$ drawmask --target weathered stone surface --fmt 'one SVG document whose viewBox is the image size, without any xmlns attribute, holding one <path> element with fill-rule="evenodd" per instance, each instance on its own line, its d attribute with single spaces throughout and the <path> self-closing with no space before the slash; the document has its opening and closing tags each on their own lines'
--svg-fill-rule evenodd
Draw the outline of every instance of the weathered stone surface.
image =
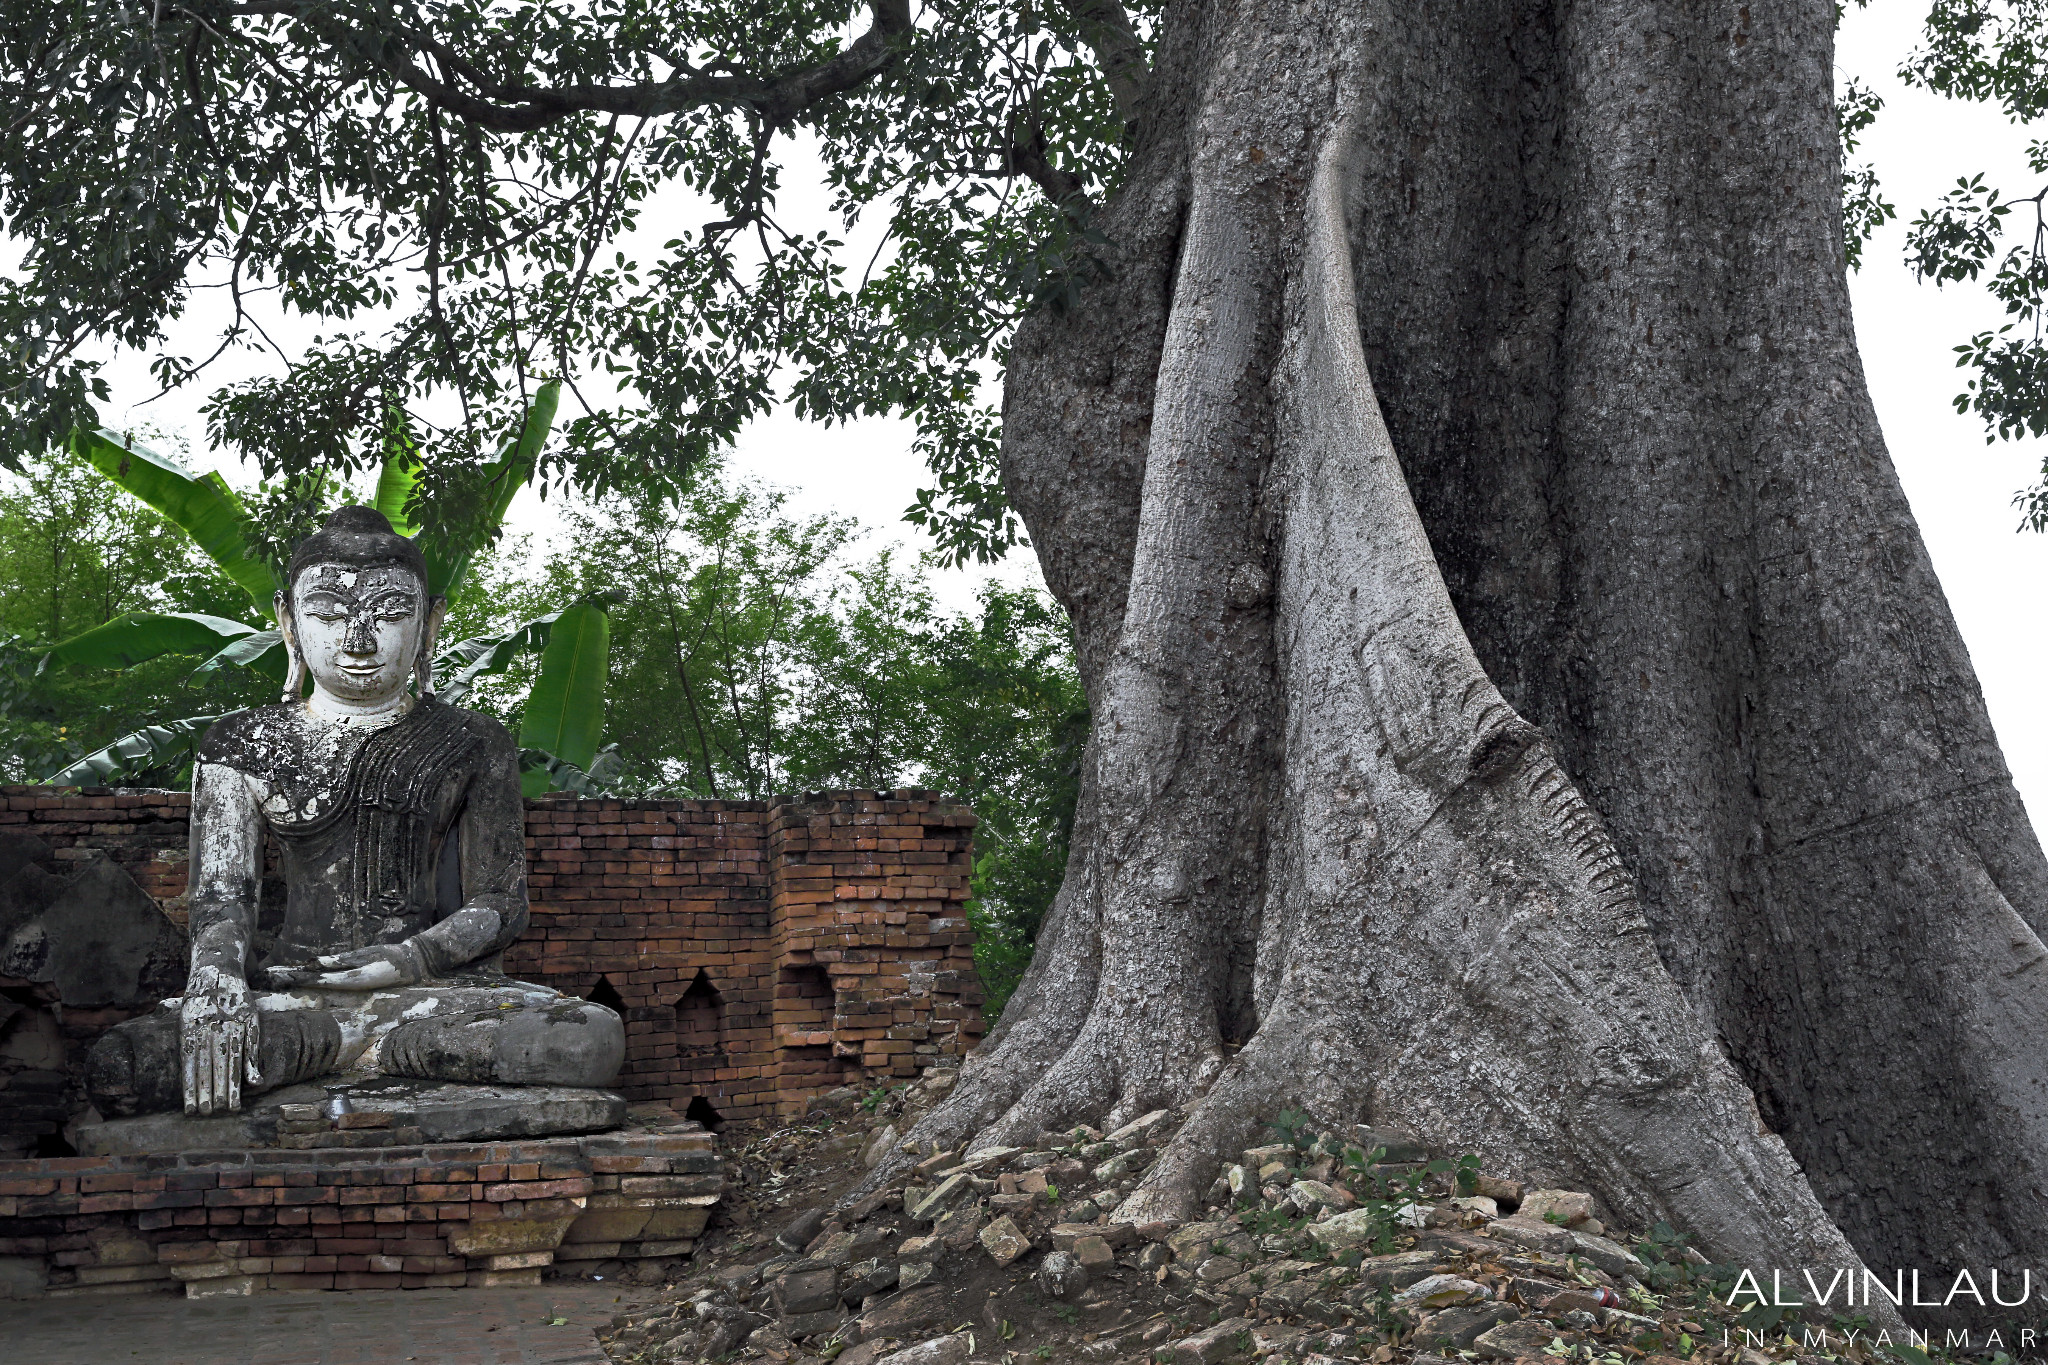
<svg viewBox="0 0 2048 1365">
<path fill-rule="evenodd" d="M 68 878 L 26 874 L 39 869 L 21 869 L 8 879 L 17 892 L 8 898 L 12 923 L 0 948 L 0 974 L 52 986 L 65 1007 L 142 1007 L 184 988 L 186 937 L 121 865 L 98 853 Z"/>
<path fill-rule="evenodd" d="M 1469 1348 L 1483 1358 L 1496 1359 L 1513 1359 L 1544 1356 L 1546 1349 L 1559 1335 L 1559 1329 L 1553 1324 L 1537 1319 L 1528 1319 L 1504 1324 L 1487 1330 L 1476 1337 Z"/>
<path fill-rule="evenodd" d="M 627 1101 L 616 1093 L 579 1087 L 474 1085 L 379 1076 L 344 1082 L 307 1083 L 283 1088 L 254 1098 L 239 1112 L 202 1118 L 173 1111 L 77 1126 L 75 1144 L 82 1155 L 124 1155 L 185 1151 L 275 1147 L 279 1144 L 282 1107 L 289 1105 L 324 1105 L 334 1094 L 346 1095 L 354 1111 L 392 1113 L 389 1127 L 418 1129 L 424 1142 L 458 1142 L 610 1131 L 624 1122 Z M 705 1193 L 715 1193 L 716 1177 L 708 1179 Z"/>
<path fill-rule="evenodd" d="M 1491 1238 L 1530 1250 L 1553 1253 L 1565 1252 L 1572 1248 L 1574 1235 L 1565 1228 L 1538 1219 L 1528 1218 L 1519 1213 L 1514 1216 L 1497 1220 L 1488 1225 L 1485 1233 Z"/>
<path fill-rule="evenodd" d="M 1576 1231 L 1571 1234 L 1571 1250 L 1587 1259 L 1610 1275 L 1625 1275 L 1640 1279 L 1647 1275 L 1647 1268 L 1637 1256 L 1612 1240 L 1584 1231 Z"/>
<path fill-rule="evenodd" d="M 1583 1222 L 1593 1216 L 1593 1199 L 1588 1193 L 1555 1189 L 1538 1189 L 1529 1192 L 1523 1197 L 1517 1216 L 1572 1225 Z"/>
<path fill-rule="evenodd" d="M 1216 1324 L 1205 1331 L 1173 1343 L 1169 1358 L 1173 1365 L 1211 1365 L 1244 1351 L 1252 1324 L 1247 1318 L 1233 1317 Z"/>
<path fill-rule="evenodd" d="M 1145 1114 L 1107 1135 L 1105 1140 L 1119 1146 L 1134 1145 L 1164 1131 L 1171 1111 L 1160 1109 Z"/>
<path fill-rule="evenodd" d="M 1399 1290 L 1429 1276 L 1438 1259 L 1437 1253 L 1426 1249 L 1364 1259 L 1358 1268 L 1358 1283 L 1363 1289 L 1374 1291 L 1383 1286 Z"/>
<path fill-rule="evenodd" d="M 1400 1290 L 1394 1297 L 1396 1303 L 1412 1303 L 1424 1308 L 1437 1309 L 1490 1297 L 1485 1287 L 1470 1279 L 1450 1274 L 1432 1274 Z"/>
<path fill-rule="evenodd" d="M 968 1333 L 953 1333 L 898 1350 L 877 1358 L 876 1365 L 958 1365 L 967 1360 L 970 1349 Z"/>
<path fill-rule="evenodd" d="M 899 1278 L 899 1268 L 888 1260 L 872 1259 L 850 1265 L 842 1278 L 841 1299 L 856 1305 L 869 1295 L 885 1291 L 895 1286 Z"/>
<path fill-rule="evenodd" d="M 777 1314 L 788 1317 L 825 1311 L 836 1307 L 838 1300 L 838 1272 L 830 1266 L 786 1272 L 770 1282 L 770 1290 Z"/>
<path fill-rule="evenodd" d="M 1091 1272 L 1103 1270 L 1115 1264 L 1115 1253 L 1106 1239 L 1096 1236 L 1085 1236 L 1075 1239 L 1072 1253 L 1076 1260 Z"/>
<path fill-rule="evenodd" d="M 947 1312 L 947 1298 L 943 1290 L 935 1285 L 927 1285 L 862 1314 L 856 1321 L 858 1337 L 862 1340 L 885 1336 L 902 1336 L 937 1323 Z"/>
<path fill-rule="evenodd" d="M 446 1224 L 446 1237 L 452 1251 L 462 1256 L 481 1257 L 531 1251 L 552 1250 L 560 1244 L 568 1228 L 581 1213 L 582 1197 L 563 1201 L 536 1201 L 550 1204 L 567 1203 L 576 1206 L 574 1211 L 564 1216 L 536 1218 L 501 1218 L 477 1222 Z"/>
<path fill-rule="evenodd" d="M 955 1200 L 972 1190 L 969 1175 L 963 1171 L 948 1177 L 924 1192 L 913 1202 L 910 1189 L 906 1188 L 904 1210 L 907 1216 L 917 1222 L 934 1222 L 947 1212 Z"/>
<path fill-rule="evenodd" d="M 1038 1270 L 1037 1277 L 1041 1289 L 1050 1296 L 1061 1299 L 1076 1297 L 1087 1288 L 1090 1276 L 1077 1258 L 1065 1251 L 1056 1251 L 1045 1257 Z"/>
<path fill-rule="evenodd" d="M 979 1232 L 979 1239 L 986 1252 L 999 1265 L 1007 1265 L 1019 1258 L 1031 1249 L 1031 1241 L 1008 1216 L 997 1219 Z"/>
<path fill-rule="evenodd" d="M 1326 1221 L 1310 1225 L 1307 1230 L 1309 1236 L 1319 1245 L 1331 1251 L 1337 1251 L 1368 1246 L 1380 1235 L 1381 1226 L 1370 1209 L 1359 1209 L 1334 1216 Z"/>
<path fill-rule="evenodd" d="M 775 1237 L 776 1244 L 791 1252 L 799 1252 L 820 1234 L 828 1217 L 828 1211 L 821 1207 L 804 1210 L 797 1214 Z"/>
</svg>

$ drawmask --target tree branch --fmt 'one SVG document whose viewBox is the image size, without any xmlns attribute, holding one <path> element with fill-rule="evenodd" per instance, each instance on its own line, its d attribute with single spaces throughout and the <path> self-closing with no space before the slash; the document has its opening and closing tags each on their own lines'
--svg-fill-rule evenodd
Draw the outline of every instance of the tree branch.
<svg viewBox="0 0 2048 1365">
<path fill-rule="evenodd" d="M 1002 152 L 1004 174 L 1013 176 L 1022 175 L 1034 181 L 1055 205 L 1073 214 L 1075 209 L 1087 207 L 1089 201 L 1081 178 L 1054 165 L 1049 159 L 1042 127 L 1033 122 L 1030 137 L 1024 141 L 1013 137 L 1009 146 Z"/>
<path fill-rule="evenodd" d="M 1129 16 L 1118 0 L 1062 0 L 1063 6 L 1078 24 L 1082 40 L 1090 46 L 1109 86 L 1120 115 L 1127 126 L 1136 123 L 1139 105 L 1149 90 L 1152 72 L 1142 43 Z"/>
<path fill-rule="evenodd" d="M 898 39 L 913 30 L 908 0 L 868 0 L 873 19 L 869 29 L 839 53 L 816 64 L 773 75 L 688 72 L 665 81 L 615 85 L 576 85 L 554 88 L 494 81 L 438 40 L 416 32 L 402 37 L 438 60 L 448 76 L 432 75 L 393 39 L 401 35 L 367 33 L 339 21 L 323 0 L 290 0 L 286 3 L 257 2 L 232 7 L 235 15 L 288 17 L 307 25 L 330 42 L 461 120 L 494 132 L 528 132 L 577 113 L 593 112 L 646 119 L 706 105 L 745 106 L 758 111 L 769 126 L 782 126 L 813 105 L 862 84 L 894 63 Z"/>
</svg>

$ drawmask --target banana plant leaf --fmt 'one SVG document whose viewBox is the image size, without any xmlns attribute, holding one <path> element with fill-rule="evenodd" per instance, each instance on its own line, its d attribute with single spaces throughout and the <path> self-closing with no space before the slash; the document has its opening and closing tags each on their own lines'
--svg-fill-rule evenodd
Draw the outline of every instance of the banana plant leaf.
<svg viewBox="0 0 2048 1365">
<path fill-rule="evenodd" d="M 480 678 L 503 672 L 518 654 L 544 650 L 552 625 L 561 613 L 557 612 L 531 619 L 500 635 L 472 637 L 447 648 L 437 656 L 434 669 L 436 698 L 451 705 L 462 705 Z"/>
<path fill-rule="evenodd" d="M 436 697 L 451 705 L 462 705 L 480 678 L 503 672 L 518 654 L 543 651 L 554 623 L 563 613 L 553 612 L 522 622 L 504 634 L 472 637 L 445 648 L 436 657 L 434 671 Z M 617 589 L 592 593 L 579 601 L 604 610 L 624 600 L 626 595 Z"/>
<path fill-rule="evenodd" d="M 250 667 L 282 684 L 288 673 L 288 659 L 279 629 L 268 629 L 245 636 L 228 644 L 197 667 L 188 679 L 188 685 L 198 685 L 224 666 Z"/>
<path fill-rule="evenodd" d="M 110 432 L 78 430 L 70 437 L 73 451 L 103 475 L 181 527 L 224 572 L 248 593 L 257 610 L 267 618 L 272 617 L 279 578 L 267 562 L 252 551 L 247 534 L 247 514 L 239 499 L 217 473 L 196 475 L 134 441 L 124 441 Z"/>
<path fill-rule="evenodd" d="M 605 691 L 608 674 L 609 616 L 601 606 L 585 600 L 564 610 L 552 624 L 537 676 L 525 702 L 519 738 L 521 749 L 540 749 L 573 766 L 587 771 L 597 752 L 604 716 Z M 522 790 L 531 797 L 547 790 L 545 770 L 529 770 L 522 778 Z"/>
<path fill-rule="evenodd" d="M 167 654 L 215 654 L 224 647 L 260 633 L 258 627 L 224 618 L 197 613 L 129 613 L 48 648 L 44 662 L 99 668 L 124 669 Z"/>
<path fill-rule="evenodd" d="M 394 414 L 386 440 L 386 452 L 372 500 L 372 506 L 384 515 L 398 533 L 409 537 L 417 535 L 420 528 L 411 521 L 409 508 L 414 493 L 420 481 L 420 466 L 413 441 L 401 415 Z"/>
<path fill-rule="evenodd" d="M 458 535 L 435 534 L 420 537 L 429 572 L 429 591 L 437 595 L 451 596 L 462 587 L 475 553 L 491 541 L 515 497 L 531 478 L 559 405 L 560 381 L 550 381 L 538 387 L 518 436 L 509 440 L 487 472 L 482 505 L 475 520 Z"/>
<path fill-rule="evenodd" d="M 107 786 L 136 785 L 135 780 L 148 772 L 184 766 L 192 760 L 200 738 L 217 717 L 209 715 L 185 718 L 143 728 L 121 738 L 106 747 L 43 779 L 44 785 L 65 786 L 92 785 Z"/>
</svg>

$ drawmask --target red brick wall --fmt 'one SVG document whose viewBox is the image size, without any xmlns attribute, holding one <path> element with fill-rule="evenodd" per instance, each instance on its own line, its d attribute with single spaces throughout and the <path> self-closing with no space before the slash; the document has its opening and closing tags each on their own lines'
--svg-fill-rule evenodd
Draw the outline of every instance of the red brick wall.
<svg viewBox="0 0 2048 1365">
<path fill-rule="evenodd" d="M 793 1114 L 819 1089 L 911 1076 L 930 1064 L 955 1064 L 982 1032 L 964 903 L 971 864 L 973 814 L 926 791 L 833 793 L 775 803 L 545 799 L 529 803 L 527 821 L 531 926 L 507 954 L 508 972 L 619 1007 L 628 1024 L 628 1057 L 618 1087 L 632 1098 L 663 1100 L 682 1113 L 700 1098 L 724 1121 Z M 182 924 L 188 799 L 184 794 L 0 786 L 0 826 L 34 833 L 66 861 L 104 849 Z"/>
</svg>

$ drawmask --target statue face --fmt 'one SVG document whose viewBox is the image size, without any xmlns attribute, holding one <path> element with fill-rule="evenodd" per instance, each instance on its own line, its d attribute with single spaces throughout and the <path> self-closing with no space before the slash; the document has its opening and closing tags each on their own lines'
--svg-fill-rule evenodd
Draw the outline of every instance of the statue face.
<svg viewBox="0 0 2048 1365">
<path fill-rule="evenodd" d="M 368 568 L 341 564 L 314 564 L 301 571 L 292 588 L 292 622 L 298 647 L 317 686 L 336 698 L 369 705 L 390 700 L 403 690 L 415 664 L 426 628 L 429 601 L 423 583 L 408 569 L 394 565 Z"/>
</svg>

